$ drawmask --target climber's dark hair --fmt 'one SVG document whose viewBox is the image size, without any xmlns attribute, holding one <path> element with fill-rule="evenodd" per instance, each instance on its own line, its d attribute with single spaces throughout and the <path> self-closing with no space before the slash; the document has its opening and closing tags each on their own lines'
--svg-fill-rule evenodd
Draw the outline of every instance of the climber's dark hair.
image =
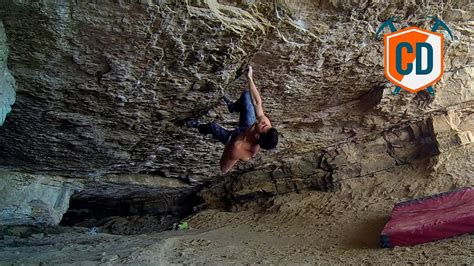
<svg viewBox="0 0 474 266">
<path fill-rule="evenodd" d="M 278 141 L 278 131 L 274 128 L 270 128 L 269 130 L 263 133 L 261 133 L 257 141 L 257 145 L 258 143 L 262 149 L 272 149 L 276 148 Z"/>
</svg>

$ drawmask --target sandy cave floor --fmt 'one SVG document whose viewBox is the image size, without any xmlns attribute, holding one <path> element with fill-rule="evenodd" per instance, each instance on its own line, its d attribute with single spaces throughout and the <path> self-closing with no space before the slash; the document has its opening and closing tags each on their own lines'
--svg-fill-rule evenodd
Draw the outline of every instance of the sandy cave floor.
<svg viewBox="0 0 474 266">
<path fill-rule="evenodd" d="M 187 231 L 171 231 L 153 234 L 124 236 L 103 234 L 93 235 L 86 234 L 84 229 L 72 228 L 61 234 L 44 236 L 39 236 L 22 239 L 6 236 L 0 242 L 0 263 L 38 263 L 57 264 L 64 263 L 95 264 L 99 263 L 110 264 L 122 263 L 130 264 L 215 264 L 276 263 L 280 264 L 295 263 L 323 263 L 327 264 L 344 263 L 358 264 L 363 263 L 379 264 L 384 263 L 413 263 L 474 264 L 474 235 L 465 235 L 454 238 L 407 248 L 382 249 L 378 247 L 378 237 L 395 202 L 420 196 L 437 193 L 440 187 L 450 186 L 440 177 L 433 177 L 421 162 L 418 166 L 400 166 L 389 172 L 383 171 L 371 176 L 347 180 L 342 185 L 341 192 L 310 192 L 292 193 L 275 198 L 273 206 L 263 212 L 252 210 L 237 212 L 225 212 L 217 210 L 205 210 L 187 219 L 191 229 Z"/>
</svg>

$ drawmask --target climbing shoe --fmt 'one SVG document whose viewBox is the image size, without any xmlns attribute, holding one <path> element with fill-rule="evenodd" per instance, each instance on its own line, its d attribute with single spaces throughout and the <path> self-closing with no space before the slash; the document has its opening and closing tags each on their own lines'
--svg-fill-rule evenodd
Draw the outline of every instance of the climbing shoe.
<svg viewBox="0 0 474 266">
<path fill-rule="evenodd" d="M 200 124 L 199 120 L 198 120 L 194 118 L 190 118 L 185 121 L 186 126 L 189 128 L 198 128 L 198 127 Z"/>
<path fill-rule="evenodd" d="M 233 113 L 234 111 L 234 102 L 225 95 L 223 95 L 223 99 L 225 102 L 230 113 Z"/>
</svg>

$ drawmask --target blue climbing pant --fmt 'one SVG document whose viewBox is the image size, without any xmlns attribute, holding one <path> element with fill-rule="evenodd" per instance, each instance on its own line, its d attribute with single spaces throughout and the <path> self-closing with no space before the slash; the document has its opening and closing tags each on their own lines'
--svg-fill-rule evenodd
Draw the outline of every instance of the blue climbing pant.
<svg viewBox="0 0 474 266">
<path fill-rule="evenodd" d="M 233 130 L 229 130 L 224 128 L 215 122 L 204 124 L 198 125 L 199 132 L 203 134 L 212 134 L 213 138 L 218 139 L 221 143 L 226 144 L 229 140 L 234 138 L 251 126 L 256 122 L 255 110 L 252 101 L 251 96 L 249 91 L 244 91 L 236 102 L 233 103 L 231 108 L 233 112 L 238 112 L 240 116 L 239 119 L 239 126 Z"/>
</svg>

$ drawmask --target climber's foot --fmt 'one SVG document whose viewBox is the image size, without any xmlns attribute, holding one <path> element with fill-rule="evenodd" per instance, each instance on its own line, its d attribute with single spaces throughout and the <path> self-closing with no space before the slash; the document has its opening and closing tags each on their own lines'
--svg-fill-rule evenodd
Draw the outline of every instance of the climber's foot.
<svg viewBox="0 0 474 266">
<path fill-rule="evenodd" d="M 199 120 L 194 118 L 190 118 L 186 120 L 185 123 L 188 128 L 198 128 L 198 127 L 200 124 Z"/>
<path fill-rule="evenodd" d="M 225 102 L 227 106 L 230 113 L 233 113 L 234 111 L 234 102 L 231 100 L 225 95 L 223 95 L 223 99 Z"/>
</svg>

